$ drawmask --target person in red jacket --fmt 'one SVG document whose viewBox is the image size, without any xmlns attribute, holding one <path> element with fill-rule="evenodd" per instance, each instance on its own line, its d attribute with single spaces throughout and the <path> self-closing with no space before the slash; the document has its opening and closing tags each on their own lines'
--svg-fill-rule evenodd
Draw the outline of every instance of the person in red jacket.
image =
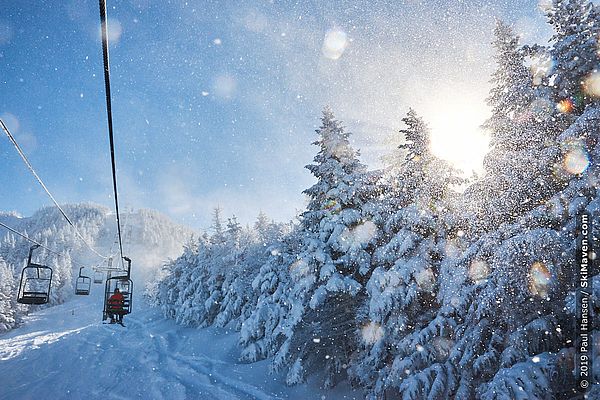
<svg viewBox="0 0 600 400">
<path fill-rule="evenodd" d="M 123 314 L 124 296 L 120 292 L 119 288 L 115 288 L 114 292 L 108 300 L 108 305 L 107 310 L 108 314 L 111 319 L 110 323 L 112 324 L 116 323 L 123 324 Z"/>
</svg>

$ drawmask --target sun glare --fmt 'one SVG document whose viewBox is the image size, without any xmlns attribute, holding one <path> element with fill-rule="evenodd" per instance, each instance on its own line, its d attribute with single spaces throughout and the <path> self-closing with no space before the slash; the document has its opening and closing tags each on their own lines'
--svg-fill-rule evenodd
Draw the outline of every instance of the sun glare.
<svg viewBox="0 0 600 400">
<path fill-rule="evenodd" d="M 483 107 L 474 105 L 478 103 L 474 101 L 471 103 L 457 103 L 445 102 L 446 106 L 439 107 L 433 112 L 428 114 L 426 118 L 429 122 L 431 130 L 431 150 L 437 156 L 449 162 L 456 168 L 460 169 L 467 178 L 475 173 L 483 174 L 483 160 L 489 149 L 489 138 L 480 127 L 486 118 L 487 110 Z"/>
</svg>

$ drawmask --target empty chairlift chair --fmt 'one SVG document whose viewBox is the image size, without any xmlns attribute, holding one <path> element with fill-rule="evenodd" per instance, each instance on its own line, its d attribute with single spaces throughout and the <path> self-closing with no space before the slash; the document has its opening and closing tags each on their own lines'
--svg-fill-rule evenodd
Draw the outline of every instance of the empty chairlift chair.
<svg viewBox="0 0 600 400">
<path fill-rule="evenodd" d="M 76 295 L 89 295 L 91 287 L 91 278 L 86 276 L 82 275 L 82 271 L 83 267 L 81 267 L 79 271 L 79 275 L 76 281 L 75 292 Z"/>
<path fill-rule="evenodd" d="M 103 275 L 102 271 L 95 271 L 94 276 L 94 280 L 92 281 L 96 284 L 100 284 L 103 283 Z"/>
<path fill-rule="evenodd" d="M 115 276 L 111 276 L 111 272 L 107 272 L 107 278 L 105 286 L 103 317 L 103 321 L 109 318 L 109 305 L 108 300 L 114 292 L 114 288 L 118 288 L 124 299 L 122 311 L 123 315 L 130 314 L 132 309 L 133 281 L 130 279 L 131 261 L 128 257 L 122 257 L 127 261 L 128 265 L 126 274 L 122 274 Z"/>
<path fill-rule="evenodd" d="M 50 291 L 52 280 L 52 269 L 49 267 L 31 262 L 33 250 L 39 247 L 39 245 L 35 245 L 30 247 L 27 265 L 22 270 L 17 299 L 17 303 L 38 305 L 48 303 L 49 299 Z"/>
</svg>

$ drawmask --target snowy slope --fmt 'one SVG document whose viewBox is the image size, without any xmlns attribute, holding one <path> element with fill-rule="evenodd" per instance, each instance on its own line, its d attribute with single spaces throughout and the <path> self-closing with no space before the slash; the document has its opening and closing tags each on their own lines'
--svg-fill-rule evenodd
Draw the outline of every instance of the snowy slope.
<svg viewBox="0 0 600 400">
<path fill-rule="evenodd" d="M 145 306 L 139 298 L 135 300 L 133 313 L 125 318 L 126 327 L 101 324 L 103 285 L 93 285 L 91 296 L 79 296 L 63 304 L 30 314 L 23 326 L 0 336 L 0 399 L 262 399 L 361 399 L 363 395 L 344 386 L 325 393 L 311 384 L 290 388 L 285 386 L 283 378 L 267 374 L 267 363 L 241 364 L 237 362 L 239 351 L 236 347 L 236 335 L 217 329 L 201 329 L 183 328 L 163 319 L 158 312 Z"/>
</svg>

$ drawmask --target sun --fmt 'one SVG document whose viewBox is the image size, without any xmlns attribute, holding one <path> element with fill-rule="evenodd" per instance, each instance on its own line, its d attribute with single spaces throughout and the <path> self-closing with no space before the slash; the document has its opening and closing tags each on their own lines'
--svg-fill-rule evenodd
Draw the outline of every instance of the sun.
<svg viewBox="0 0 600 400">
<path fill-rule="evenodd" d="M 483 175 L 483 160 L 489 149 L 489 136 L 482 130 L 481 126 L 487 117 L 488 111 L 485 106 L 477 106 L 478 101 L 455 101 L 436 106 L 434 113 L 428 113 L 427 119 L 431 129 L 431 136 L 430 147 L 434 155 L 451 163 L 455 168 L 460 169 L 465 177 L 469 177 L 474 174 Z"/>
</svg>

